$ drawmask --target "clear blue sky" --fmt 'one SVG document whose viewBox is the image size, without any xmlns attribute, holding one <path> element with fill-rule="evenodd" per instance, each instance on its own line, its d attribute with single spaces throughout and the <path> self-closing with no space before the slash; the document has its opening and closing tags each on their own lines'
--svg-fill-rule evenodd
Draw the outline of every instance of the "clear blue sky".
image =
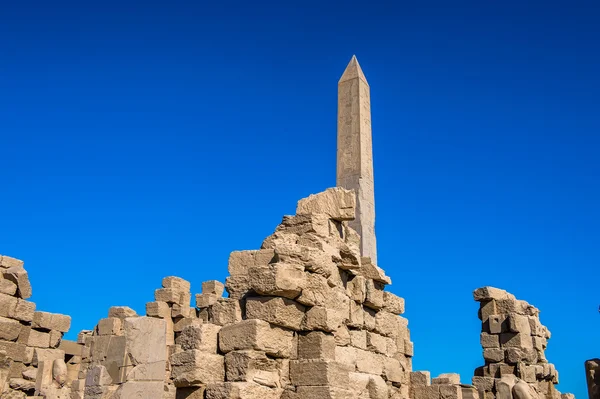
<svg viewBox="0 0 600 399">
<path fill-rule="evenodd" d="M 599 305 L 600 145 L 600 11 L 596 2 L 389 2 L 225 2 L 139 1 L 68 2 L 6 1 L 0 10 L 0 253 L 25 259 L 39 309 L 73 315 L 71 338 L 105 316 L 110 305 L 129 305 L 141 313 L 166 274 L 190 279 L 195 293 L 204 279 L 225 279 L 229 251 L 258 248 L 285 215 L 293 213 L 297 199 L 335 185 L 336 107 L 337 82 L 352 54 L 356 54 L 371 86 L 379 263 L 395 281 L 390 290 L 404 297 L 415 347 L 414 370 L 461 373 L 463 382 L 469 382 L 475 367 L 482 364 L 476 304 L 471 291 L 486 284 L 501 287 L 541 308 L 541 320 L 553 332 L 546 355 L 559 369 L 562 389 L 586 398 L 583 361 L 599 355 L 600 325 Z"/>
</svg>

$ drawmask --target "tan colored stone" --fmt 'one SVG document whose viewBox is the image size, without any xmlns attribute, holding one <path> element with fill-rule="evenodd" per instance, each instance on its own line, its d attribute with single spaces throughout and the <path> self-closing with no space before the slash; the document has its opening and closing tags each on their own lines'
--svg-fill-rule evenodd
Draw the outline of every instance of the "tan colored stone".
<svg viewBox="0 0 600 399">
<path fill-rule="evenodd" d="M 356 352 L 356 371 L 377 375 L 382 375 L 384 363 L 383 362 L 383 356 L 369 351 L 357 349 Z"/>
<path fill-rule="evenodd" d="M 418 371 L 414 372 L 410 372 L 410 382 L 412 386 L 427 386 L 431 385 L 431 381 L 430 372 L 428 371 Z"/>
<path fill-rule="evenodd" d="M 386 341 L 390 339 L 379 334 L 371 332 L 367 332 L 366 337 L 367 349 L 373 352 L 383 354 L 387 354 L 387 349 L 388 345 Z"/>
<path fill-rule="evenodd" d="M 16 341 L 18 337 L 21 330 L 21 324 L 16 320 L 11 319 L 3 317 L 0 317 L 0 339 L 7 341 Z"/>
<path fill-rule="evenodd" d="M 130 317 L 135 317 L 138 315 L 137 314 L 134 310 L 129 307 L 125 306 L 113 306 L 109 309 L 108 316 L 109 317 L 115 317 L 120 319 L 124 319 Z"/>
<path fill-rule="evenodd" d="M 305 214 L 325 214 L 332 219 L 339 221 L 354 220 L 355 216 L 356 199 L 354 191 L 344 189 L 340 187 L 334 187 L 317 194 L 313 194 L 306 198 L 300 200 L 297 205 L 296 214 L 300 215 Z"/>
<path fill-rule="evenodd" d="M 359 275 L 355 277 L 348 281 L 347 286 L 347 292 L 350 299 L 359 303 L 364 303 L 366 296 L 366 281 L 365 277 Z"/>
<path fill-rule="evenodd" d="M 227 381 L 239 381 L 252 382 L 273 388 L 281 387 L 279 369 L 279 365 L 277 361 L 268 358 L 264 353 L 250 350 L 243 351 L 233 351 L 226 354 L 225 359 L 226 377 Z"/>
<path fill-rule="evenodd" d="M 14 309 L 9 308 L 9 312 L 8 317 L 21 321 L 30 322 L 33 320 L 34 314 L 36 307 L 35 303 L 31 302 L 21 299 L 17 299 Z"/>
<path fill-rule="evenodd" d="M 290 362 L 290 377 L 293 384 L 297 386 L 322 386 L 347 387 L 349 382 L 347 369 L 339 363 L 333 361 L 319 360 L 294 360 Z"/>
<path fill-rule="evenodd" d="M 260 295 L 279 296 L 291 299 L 298 297 L 301 293 L 303 288 L 306 284 L 306 278 L 303 266 L 281 263 L 275 263 L 265 267 L 253 267 L 248 270 L 250 286 L 250 288 Z"/>
<path fill-rule="evenodd" d="M 179 277 L 173 276 L 169 276 L 162 279 L 162 287 L 168 289 L 183 293 L 186 293 L 190 291 L 191 283 Z"/>
<path fill-rule="evenodd" d="M 440 384 L 451 385 L 456 385 L 460 384 L 460 375 L 455 373 L 443 373 L 445 374 L 441 374 L 437 377 L 432 379 L 431 382 L 432 385 Z"/>
<path fill-rule="evenodd" d="M 349 316 L 348 310 L 345 311 L 321 306 L 315 306 L 306 311 L 304 328 L 308 330 L 321 330 L 327 332 L 335 332 Z"/>
<path fill-rule="evenodd" d="M 154 301 L 156 302 L 148 302 L 146 305 L 146 315 L 150 317 L 164 318 L 163 319 L 172 317 L 172 312 L 171 308 L 168 303 L 164 302 Z"/>
<path fill-rule="evenodd" d="M 483 352 L 483 356 L 486 361 L 489 362 L 503 362 L 505 357 L 504 354 L 504 349 L 500 348 L 484 348 Z"/>
<path fill-rule="evenodd" d="M 384 271 L 379 267 L 368 257 L 361 257 L 361 267 L 359 273 L 367 279 L 371 279 L 375 281 L 384 285 L 388 285 L 391 284 L 391 279 L 387 276 L 386 276 Z"/>
<path fill-rule="evenodd" d="M 111 399 L 148 398 L 155 398 L 159 399 L 163 397 L 164 389 L 164 383 L 161 381 L 127 381 L 127 382 L 119 386 L 115 393 L 111 397 Z"/>
<path fill-rule="evenodd" d="M 499 334 L 508 331 L 508 324 L 507 315 L 490 315 L 488 319 L 489 329 L 489 333 L 494 334 Z"/>
<path fill-rule="evenodd" d="M 21 266 L 13 266 L 3 271 L 3 277 L 8 280 L 11 281 L 17 285 L 17 291 L 16 293 L 19 298 L 26 299 L 30 298 L 32 294 L 32 290 L 28 275 L 24 268 Z"/>
<path fill-rule="evenodd" d="M 242 320 L 242 316 L 240 304 L 238 300 L 230 298 L 220 298 L 209 310 L 209 314 L 211 322 L 218 325 L 223 326 L 231 324 L 236 323 Z"/>
<path fill-rule="evenodd" d="M 211 280 L 202 283 L 202 293 L 209 293 L 219 295 L 217 296 L 222 297 L 224 292 L 224 284 L 216 280 Z"/>
<path fill-rule="evenodd" d="M 405 303 L 404 299 L 390 292 L 384 291 L 383 294 L 383 310 L 387 311 L 387 312 L 399 315 L 403 314 L 405 310 Z"/>
<path fill-rule="evenodd" d="M 195 299 L 196 297 L 196 307 L 200 309 L 205 308 L 207 308 L 215 304 L 216 304 L 220 297 L 218 295 L 210 293 L 203 293 L 201 294 L 196 294 Z"/>
<path fill-rule="evenodd" d="M 162 319 L 143 317 L 130 317 L 123 320 L 123 329 L 126 340 L 127 350 L 128 356 L 135 364 L 165 362 L 166 360 L 166 340 L 164 322 Z"/>
<path fill-rule="evenodd" d="M 200 325 L 190 325 L 185 327 L 175 342 L 185 351 L 195 349 L 208 353 L 217 354 L 218 346 L 218 334 L 221 328 L 222 327 L 212 324 L 202 324 Z"/>
<path fill-rule="evenodd" d="M 13 267 L 17 267 L 22 268 L 24 264 L 24 262 L 18 259 L 4 255 L 0 255 L 0 267 L 7 269 Z"/>
<path fill-rule="evenodd" d="M 310 359 L 331 360 L 335 360 L 335 349 L 336 345 L 334 336 L 326 333 L 316 331 L 305 334 L 301 334 L 298 338 L 298 359 Z"/>
<path fill-rule="evenodd" d="M 121 331 L 122 323 L 121 319 L 114 317 L 108 317 L 110 318 L 101 319 L 98 323 L 96 329 L 97 335 L 120 335 Z"/>
<path fill-rule="evenodd" d="M 249 278 L 247 274 L 242 275 L 236 275 L 230 276 L 226 278 L 225 288 L 229 295 L 229 299 L 242 299 L 250 291 L 250 287 Z"/>
<path fill-rule="evenodd" d="M 367 350 L 367 333 L 371 333 L 364 330 L 351 330 L 350 333 L 351 341 L 351 345 L 355 347 L 360 349 Z"/>
<path fill-rule="evenodd" d="M 219 336 L 219 348 L 221 352 L 225 353 L 235 350 L 242 350 L 249 349 L 263 351 L 274 357 L 281 357 L 288 358 L 292 355 L 293 341 L 293 332 L 272 326 L 268 323 L 261 320 L 254 319 L 240 322 L 236 324 L 226 326 L 221 329 Z"/>
<path fill-rule="evenodd" d="M 173 304 L 171 310 L 171 317 L 174 318 L 196 318 L 195 309 L 195 308 L 188 306 L 176 304 Z"/>
<path fill-rule="evenodd" d="M 493 335 L 482 332 L 480 335 L 480 342 L 482 347 L 485 348 L 500 348 L 500 343 L 499 336 L 497 335 Z"/>
<path fill-rule="evenodd" d="M 224 382 L 225 376 L 224 357 L 220 355 L 204 353 L 196 349 L 180 352 L 172 355 L 170 361 L 172 365 L 172 376 L 176 387 L 196 386 L 213 382 Z"/>
<path fill-rule="evenodd" d="M 206 390 L 206 399 L 280 399 L 282 394 L 283 390 L 278 388 L 274 389 L 251 382 L 226 382 L 224 383 L 212 383 L 207 385 Z"/>
<path fill-rule="evenodd" d="M 501 346 L 506 347 L 516 347 L 524 349 L 533 349 L 533 340 L 531 336 L 520 333 L 504 333 L 499 335 L 499 342 Z"/>
<path fill-rule="evenodd" d="M 305 307 L 289 299 L 278 297 L 252 297 L 247 299 L 246 304 L 246 315 L 248 319 L 258 319 L 263 320 L 275 325 L 296 330 L 300 330 L 304 321 Z"/>
<path fill-rule="evenodd" d="M 474 291 L 473 294 L 475 301 L 480 302 L 486 302 L 490 300 L 516 300 L 516 298 L 511 294 L 503 290 L 493 287 L 487 286 L 485 287 L 479 288 Z"/>
<path fill-rule="evenodd" d="M 17 285 L 13 282 L 7 279 L 5 279 L 0 273 L 0 293 L 12 296 L 15 296 L 16 294 L 17 289 Z"/>
<path fill-rule="evenodd" d="M 351 341 L 351 338 L 350 333 L 348 329 L 345 325 L 341 325 L 337 330 L 333 332 L 334 340 L 336 345 L 343 346 L 350 345 Z"/>
<path fill-rule="evenodd" d="M 173 323 L 173 331 L 177 333 L 179 333 L 183 331 L 185 327 L 192 325 L 196 325 L 198 326 L 203 324 L 203 321 L 200 319 L 195 317 L 192 317 L 188 318 L 180 318 L 176 319 Z"/>
</svg>

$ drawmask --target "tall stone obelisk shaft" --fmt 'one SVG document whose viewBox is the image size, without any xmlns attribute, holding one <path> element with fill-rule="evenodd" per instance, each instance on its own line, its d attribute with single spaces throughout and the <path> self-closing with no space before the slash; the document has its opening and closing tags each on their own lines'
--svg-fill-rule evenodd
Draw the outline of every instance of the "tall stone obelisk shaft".
<svg viewBox="0 0 600 399">
<path fill-rule="evenodd" d="M 361 251 L 363 256 L 370 257 L 373 263 L 377 265 L 377 257 L 375 227 L 374 188 L 370 99 L 370 89 L 366 79 L 354 55 L 338 83 L 337 162 L 337 186 L 355 190 L 357 198 L 356 219 L 350 222 L 350 226 L 361 235 Z"/>
</svg>

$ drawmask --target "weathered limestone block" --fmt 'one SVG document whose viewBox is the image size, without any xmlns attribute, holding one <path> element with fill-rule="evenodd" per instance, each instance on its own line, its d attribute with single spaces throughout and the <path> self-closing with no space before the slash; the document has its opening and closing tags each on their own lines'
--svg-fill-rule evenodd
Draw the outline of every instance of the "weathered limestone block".
<svg viewBox="0 0 600 399">
<path fill-rule="evenodd" d="M 196 307 L 200 309 L 205 308 L 207 308 L 217 303 L 218 301 L 221 297 L 216 294 L 212 293 L 203 293 L 201 294 L 196 294 L 195 299 L 196 297 Z"/>
<path fill-rule="evenodd" d="M 499 342 L 502 347 L 516 347 L 524 349 L 533 349 L 533 340 L 530 335 L 526 335 L 522 333 L 503 333 L 499 335 Z"/>
<path fill-rule="evenodd" d="M 19 340 L 24 344 L 31 347 L 42 348 L 50 348 L 50 334 L 46 332 L 38 331 L 34 329 L 27 329 L 25 330 L 21 330 L 21 333 L 25 335 Z"/>
<path fill-rule="evenodd" d="M 297 386 L 320 386 L 347 387 L 349 382 L 348 373 L 347 369 L 341 364 L 335 361 L 319 360 L 292 360 L 290 363 L 290 377 L 293 384 Z"/>
<path fill-rule="evenodd" d="M 394 383 L 405 383 L 405 384 L 409 382 L 409 375 L 405 372 L 404 368 L 398 359 L 387 357 L 383 357 L 383 374 L 387 381 Z"/>
<path fill-rule="evenodd" d="M 349 308 L 345 310 L 335 309 L 322 306 L 314 306 L 306 312 L 304 324 L 304 329 L 309 330 L 321 330 L 327 332 L 334 332 L 349 318 Z"/>
<path fill-rule="evenodd" d="M 474 300 L 478 302 L 486 302 L 492 300 L 516 300 L 516 298 L 511 294 L 503 290 L 493 287 L 488 286 L 476 289 L 473 293 Z"/>
<path fill-rule="evenodd" d="M 221 382 L 225 380 L 224 356 L 214 354 L 204 353 L 199 350 L 194 349 L 176 353 L 171 356 L 170 360 L 172 367 L 172 376 L 176 387 L 196 386 L 213 382 Z"/>
<path fill-rule="evenodd" d="M 13 282 L 7 279 L 5 279 L 0 273 L 0 293 L 12 296 L 15 296 L 16 294 L 17 289 L 17 285 Z"/>
<path fill-rule="evenodd" d="M 455 373 L 443 373 L 445 374 L 441 374 L 437 377 L 431 380 L 431 384 L 445 384 L 456 385 L 460 384 L 460 375 Z"/>
<path fill-rule="evenodd" d="M 161 288 L 156 290 L 155 291 L 155 301 L 166 302 L 172 304 L 176 303 L 185 306 L 190 304 L 190 299 L 191 295 L 187 292 L 182 292 L 175 288 Z"/>
<path fill-rule="evenodd" d="M 277 297 L 252 297 L 247 299 L 246 304 L 246 317 L 249 319 L 258 319 L 266 321 L 274 325 L 289 328 L 294 330 L 298 330 L 302 329 L 302 325 L 304 320 L 306 308 L 294 301 L 285 298 Z"/>
<path fill-rule="evenodd" d="M 276 389 L 271 388 L 250 382 L 227 382 L 223 383 L 212 383 L 207 385 L 205 394 L 207 399 L 280 399 L 282 394 L 283 390 L 278 388 Z"/>
<path fill-rule="evenodd" d="M 306 273 L 305 278 L 304 285 L 300 296 L 296 298 L 296 301 L 307 306 L 324 306 L 328 301 L 331 294 L 331 288 L 328 284 L 327 279 L 322 275 L 314 273 Z"/>
<path fill-rule="evenodd" d="M 472 384 L 480 391 L 488 392 L 492 392 L 494 388 L 495 380 L 493 377 L 475 376 L 472 379 Z"/>
<path fill-rule="evenodd" d="M 127 306 L 113 306 L 109 309 L 108 316 L 109 317 L 114 317 L 122 319 L 130 317 L 135 317 L 138 315 L 137 314 L 134 310 Z"/>
<path fill-rule="evenodd" d="M 586 374 L 586 379 L 589 399 L 600 399 L 600 359 L 591 359 L 584 362 Z"/>
<path fill-rule="evenodd" d="M 489 330 L 488 332 L 492 334 L 499 334 L 508 331 L 508 322 L 507 315 L 502 314 L 498 315 L 490 315 L 488 319 Z"/>
<path fill-rule="evenodd" d="M 412 386 L 427 386 L 431 385 L 431 381 L 430 372 L 428 371 L 417 371 L 415 372 L 410 372 L 410 382 Z"/>
<path fill-rule="evenodd" d="M 382 309 L 384 304 L 384 296 L 383 285 L 370 279 L 366 279 L 366 293 L 364 305 L 372 309 L 377 310 Z"/>
<path fill-rule="evenodd" d="M 385 285 L 391 284 L 391 280 L 380 267 L 372 263 L 371 259 L 368 257 L 361 257 L 361 266 L 359 274 L 363 276 L 367 279 L 371 279 Z"/>
<path fill-rule="evenodd" d="M 369 398 L 376 399 L 389 399 L 389 389 L 386 383 L 381 376 L 369 376 L 369 382 L 367 386 L 367 390 L 369 394 Z"/>
<path fill-rule="evenodd" d="M 262 320 L 252 319 L 254 320 L 245 320 L 236 324 L 226 326 L 222 328 L 219 334 L 219 348 L 224 354 L 234 350 L 239 350 L 250 349 L 259 351 L 263 351 L 274 357 L 281 357 L 288 358 L 291 356 L 294 343 L 293 332 L 288 330 L 273 326 Z"/>
<path fill-rule="evenodd" d="M 54 360 L 60 359 L 64 359 L 65 355 L 65 351 L 58 349 L 49 349 L 35 348 L 32 360 L 32 366 L 38 367 L 41 363 L 46 362 L 49 364 L 53 364 Z"/>
<path fill-rule="evenodd" d="M 112 380 L 105 366 L 97 365 L 90 368 L 87 373 L 85 381 L 85 387 L 103 386 L 107 386 L 112 384 Z"/>
<path fill-rule="evenodd" d="M 257 250 L 245 251 L 234 251 L 230 254 L 228 266 L 230 277 L 235 276 L 247 276 L 249 268 L 254 267 L 265 267 L 274 261 L 275 253 L 272 248 L 266 248 L 256 251 Z"/>
<path fill-rule="evenodd" d="M 482 332 L 480 335 L 480 342 L 482 347 L 485 348 L 500 348 L 500 340 L 498 335 L 493 335 Z"/>
<path fill-rule="evenodd" d="M 134 365 L 145 363 L 145 364 L 162 362 L 166 362 L 166 338 L 164 320 L 155 318 L 143 317 L 130 317 L 123 320 L 123 329 L 126 340 L 126 347 L 128 358 L 132 361 Z"/>
<path fill-rule="evenodd" d="M 291 299 L 298 297 L 301 293 L 303 288 L 306 284 L 306 277 L 303 266 L 297 265 L 281 263 L 275 263 L 265 267 L 251 267 L 248 272 L 249 276 L 250 288 L 260 295 L 279 296 Z"/>
<path fill-rule="evenodd" d="M 484 348 L 483 353 L 483 355 L 484 359 L 488 362 L 503 362 L 505 358 L 505 353 L 504 349 L 500 348 Z"/>
<path fill-rule="evenodd" d="M 390 292 L 384 291 L 383 296 L 383 310 L 387 311 L 387 312 L 399 315 L 403 314 L 405 310 L 405 303 L 404 299 Z"/>
<path fill-rule="evenodd" d="M 376 375 L 383 375 L 383 368 L 384 364 L 383 360 L 383 356 L 372 352 L 358 349 L 356 349 L 356 370 L 360 372 Z"/>
<path fill-rule="evenodd" d="M 340 187 L 330 188 L 318 194 L 313 194 L 306 198 L 301 199 L 297 204 L 296 215 L 311 214 L 325 214 L 330 218 L 334 220 L 341 221 L 354 220 L 355 216 L 356 198 L 354 190 L 349 190 Z"/>
<path fill-rule="evenodd" d="M 13 267 L 23 267 L 24 263 L 24 262 L 18 259 L 4 255 L 0 255 L 0 268 L 7 269 Z"/>
<path fill-rule="evenodd" d="M 172 317 L 172 312 L 171 308 L 168 303 L 164 302 L 155 301 L 146 303 L 146 314 L 148 317 L 167 318 Z"/>
<path fill-rule="evenodd" d="M 229 295 L 229 298 L 234 299 L 241 299 L 250 292 L 250 287 L 249 278 L 247 274 L 243 275 L 238 275 L 230 276 L 226 278 L 225 288 Z"/>
<path fill-rule="evenodd" d="M 110 317 L 109 318 L 101 319 L 98 323 L 96 327 L 96 331 L 97 335 L 120 335 L 122 326 L 122 322 L 120 318 Z"/>
<path fill-rule="evenodd" d="M 309 214 L 290 216 L 284 216 L 281 223 L 276 227 L 276 233 L 296 234 L 300 236 L 305 234 L 312 233 L 322 237 L 328 237 L 330 233 L 329 222 L 329 216 L 325 214 L 320 214 L 312 213 L 314 214 Z M 269 248 L 264 245 L 268 242 L 268 238 L 263 244 L 263 248 Z"/>
<path fill-rule="evenodd" d="M 441 399 L 440 389 L 443 385 L 433 385 L 425 386 L 419 385 L 421 386 L 415 386 L 411 387 L 412 392 L 414 396 L 410 399 Z"/>
<path fill-rule="evenodd" d="M 366 281 L 365 277 L 358 275 L 349 280 L 347 284 L 347 293 L 350 299 L 359 303 L 364 303 L 366 296 Z"/>
<path fill-rule="evenodd" d="M 354 347 L 350 346 L 346 346 L 344 347 L 340 346 L 336 346 L 335 351 L 335 360 L 346 367 L 350 371 L 356 370 L 357 354 L 358 349 Z"/>
<path fill-rule="evenodd" d="M 231 382 L 238 381 L 252 382 L 273 388 L 281 387 L 279 365 L 277 361 L 269 358 L 262 352 L 250 350 L 244 350 L 242 351 L 236 351 L 228 352 L 225 356 L 226 380 Z"/>
<path fill-rule="evenodd" d="M 200 319 L 195 317 L 192 317 L 188 318 L 181 318 L 175 319 L 174 323 L 173 324 L 173 331 L 178 333 L 183 331 L 184 328 L 191 325 L 202 325 L 203 321 Z"/>
<path fill-rule="evenodd" d="M 164 383 L 161 381 L 129 381 L 117 387 L 118 388 L 111 398 L 112 399 L 146 398 L 155 398 L 159 399 L 163 397 L 164 389 Z"/>
<path fill-rule="evenodd" d="M 336 343 L 333 335 L 332 335 L 316 331 L 305 334 L 301 334 L 298 338 L 298 359 L 310 359 L 331 360 L 335 360 L 335 351 Z"/>
<path fill-rule="evenodd" d="M 202 283 L 202 293 L 208 293 L 215 294 L 221 297 L 223 296 L 224 290 L 224 284 L 216 280 L 211 280 Z"/>
<path fill-rule="evenodd" d="M 352 330 L 348 333 L 350 333 L 350 337 L 351 345 L 357 348 L 367 350 L 367 334 L 368 332 L 364 330 Z"/>
<path fill-rule="evenodd" d="M 11 281 L 17 285 L 17 291 L 16 293 L 19 298 L 26 299 L 30 298 L 32 294 L 32 290 L 28 275 L 24 268 L 21 266 L 12 266 L 2 272 L 4 279 Z"/>
<path fill-rule="evenodd" d="M 209 310 L 209 318 L 213 324 L 224 326 L 242 321 L 242 314 L 239 300 L 228 298 L 220 298 Z"/>
<path fill-rule="evenodd" d="M 171 308 L 171 317 L 174 318 L 195 318 L 196 315 L 195 308 L 189 306 L 185 306 L 177 304 L 173 304 Z"/>
<path fill-rule="evenodd" d="M 349 307 L 349 317 L 347 323 L 348 327 L 358 328 L 362 328 L 365 324 L 365 312 L 363 308 L 360 304 L 350 300 Z M 375 320 L 373 315 L 372 321 L 372 325 L 371 330 L 375 329 Z"/>
<path fill-rule="evenodd" d="M 47 312 L 36 311 L 33 316 L 32 327 L 41 330 L 55 330 L 63 332 L 68 332 L 70 326 L 71 320 L 70 316 L 60 314 L 56 314 Z"/>
<path fill-rule="evenodd" d="M 200 325 L 190 325 L 185 327 L 175 342 L 185 351 L 195 349 L 208 353 L 217 354 L 218 346 L 218 334 L 221 328 L 220 326 L 212 324 L 202 324 Z"/>
<path fill-rule="evenodd" d="M 36 307 L 35 303 L 31 302 L 21 299 L 17 299 L 16 306 L 15 304 L 14 310 L 10 309 L 8 317 L 21 321 L 27 322 L 31 322 L 33 320 L 34 314 Z"/>
<path fill-rule="evenodd" d="M 407 325 L 409 321 L 405 318 L 385 311 L 379 311 L 375 316 L 375 332 L 390 337 L 402 337 L 408 340 L 409 336 Z"/>
<path fill-rule="evenodd" d="M 0 339 L 7 341 L 16 341 L 18 337 L 21 330 L 21 324 L 19 321 L 3 317 L 0 317 Z"/>
<path fill-rule="evenodd" d="M 340 346 L 344 346 L 352 344 L 351 343 L 351 339 L 349 330 L 346 325 L 341 325 L 337 330 L 333 332 L 334 340 L 335 344 Z"/>
<path fill-rule="evenodd" d="M 162 287 L 168 289 L 182 293 L 186 293 L 190 292 L 191 284 L 187 281 L 179 277 L 173 276 L 169 276 L 162 279 Z"/>
</svg>

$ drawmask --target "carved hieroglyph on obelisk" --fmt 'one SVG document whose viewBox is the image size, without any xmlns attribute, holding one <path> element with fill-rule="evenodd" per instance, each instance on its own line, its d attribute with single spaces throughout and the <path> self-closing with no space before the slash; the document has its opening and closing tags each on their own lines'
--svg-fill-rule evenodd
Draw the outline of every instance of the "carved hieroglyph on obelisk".
<svg viewBox="0 0 600 399">
<path fill-rule="evenodd" d="M 377 256 L 375 230 L 374 186 L 373 169 L 370 97 L 370 89 L 366 79 L 355 56 L 353 56 L 338 83 L 337 164 L 337 186 L 355 190 L 357 198 L 356 219 L 350 222 L 350 226 L 361 235 L 361 251 L 363 256 L 370 257 L 373 263 L 377 265 Z"/>
</svg>

